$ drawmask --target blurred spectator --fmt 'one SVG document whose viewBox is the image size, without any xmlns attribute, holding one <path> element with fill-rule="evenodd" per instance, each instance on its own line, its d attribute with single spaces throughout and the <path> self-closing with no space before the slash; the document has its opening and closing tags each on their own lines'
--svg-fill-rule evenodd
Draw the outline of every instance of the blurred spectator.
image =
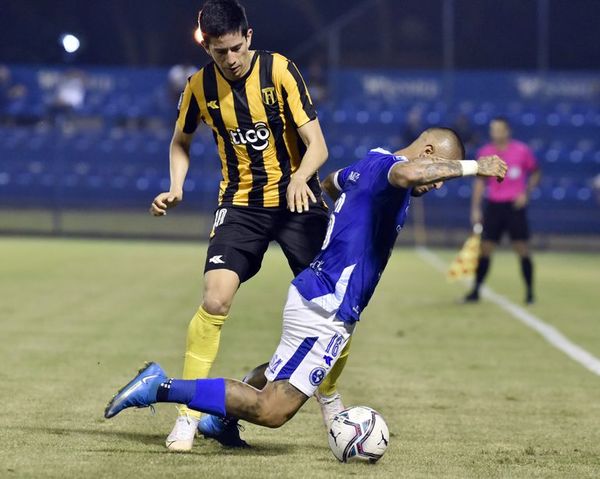
<svg viewBox="0 0 600 479">
<path fill-rule="evenodd" d="M 68 123 L 73 123 L 74 118 L 74 114 L 84 106 L 86 92 L 85 79 L 84 73 L 78 70 L 67 70 L 61 76 L 57 82 L 56 87 L 51 100 L 50 110 L 51 118 L 55 124 Z"/>
<path fill-rule="evenodd" d="M 169 96 L 171 100 L 177 101 L 184 89 L 188 78 L 195 73 L 198 69 L 195 65 L 189 64 L 178 64 L 171 67 L 168 73 Z"/>
<path fill-rule="evenodd" d="M 480 143 L 481 139 L 479 134 L 473 129 L 471 122 L 468 116 L 463 113 L 459 113 L 454 122 L 452 126 L 463 142 L 464 145 L 467 152 L 473 151 Z"/>
<path fill-rule="evenodd" d="M 420 135 L 424 129 L 423 112 L 421 107 L 414 107 L 408 112 L 405 127 L 403 133 L 404 143 L 409 144 L 415 141 Z"/>
<path fill-rule="evenodd" d="M 14 81 L 11 71 L 7 65 L 0 65 L 0 121 L 4 123 L 8 122 L 12 117 L 10 110 L 11 105 L 25 98 L 27 94 L 27 90 L 25 86 Z"/>
<path fill-rule="evenodd" d="M 600 204 L 600 173 L 593 178 L 592 185 L 592 187 L 595 193 L 597 203 Z"/>
<path fill-rule="evenodd" d="M 328 96 L 327 85 L 327 73 L 322 59 L 315 57 L 312 60 L 309 66 L 308 73 L 308 81 L 310 94 L 314 103 L 318 105 L 326 101 Z"/>
</svg>

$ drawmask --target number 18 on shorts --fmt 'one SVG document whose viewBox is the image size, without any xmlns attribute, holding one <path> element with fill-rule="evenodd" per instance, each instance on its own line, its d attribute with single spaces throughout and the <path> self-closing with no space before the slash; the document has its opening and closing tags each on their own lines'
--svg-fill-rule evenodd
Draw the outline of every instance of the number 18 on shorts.
<svg viewBox="0 0 600 479">
<path fill-rule="evenodd" d="M 287 380 L 295 387 L 308 396 L 312 396 L 338 359 L 339 355 L 350 338 L 354 328 L 354 324 L 345 323 L 317 305 L 306 300 L 301 295 L 293 284 L 289 290 L 288 297 L 284 311 L 282 336 L 276 351 L 271 360 L 265 374 L 269 381 Z"/>
</svg>

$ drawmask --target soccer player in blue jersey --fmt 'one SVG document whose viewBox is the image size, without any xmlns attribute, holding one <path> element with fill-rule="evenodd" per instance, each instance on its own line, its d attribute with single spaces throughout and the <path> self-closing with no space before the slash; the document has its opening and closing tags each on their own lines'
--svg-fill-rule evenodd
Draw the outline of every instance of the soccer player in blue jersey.
<svg viewBox="0 0 600 479">
<path fill-rule="evenodd" d="M 507 165 L 497 156 L 483 157 L 477 161 L 464 161 L 464 148 L 458 136 L 451 130 L 443 128 L 430 128 L 409 146 L 394 153 L 379 148 L 370 151 L 364 159 L 332 174 L 324 182 L 324 189 L 337 199 L 321 251 L 311 264 L 292 281 L 283 315 L 283 329 L 280 343 L 264 374 L 266 382 L 262 390 L 236 380 L 220 378 L 212 379 L 180 380 L 169 378 L 157 363 L 149 363 L 124 387 L 112 398 L 105 411 L 105 417 L 109 419 L 128 407 L 146 407 L 158 402 L 182 403 L 191 409 L 223 417 L 238 418 L 267 427 L 279 427 L 289 420 L 315 392 L 335 363 L 351 336 L 362 312 L 372 296 L 390 256 L 398 234 L 404 224 L 411 196 L 418 196 L 440 186 L 440 182 L 468 175 L 504 179 Z"/>
</svg>

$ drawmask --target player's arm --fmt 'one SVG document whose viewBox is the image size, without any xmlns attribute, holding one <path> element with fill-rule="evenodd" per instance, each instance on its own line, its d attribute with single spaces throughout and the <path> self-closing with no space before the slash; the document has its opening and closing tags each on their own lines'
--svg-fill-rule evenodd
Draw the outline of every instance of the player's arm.
<svg viewBox="0 0 600 479">
<path fill-rule="evenodd" d="M 314 204 L 318 200 L 308 186 L 307 182 L 318 170 L 325 162 L 328 156 L 328 152 L 318 118 L 305 124 L 297 130 L 307 149 L 296 172 L 291 176 L 289 185 L 287 191 L 287 196 L 288 207 L 292 212 L 296 211 L 300 213 L 309 209 L 309 198 Z"/>
<path fill-rule="evenodd" d="M 529 202 L 530 195 L 538 185 L 541 179 L 541 171 L 537 161 L 532 151 L 528 148 L 527 153 L 527 162 L 525 169 L 529 174 L 527 181 L 526 190 L 515 199 L 514 203 L 514 207 L 518 209 L 524 208 Z"/>
<path fill-rule="evenodd" d="M 431 191 L 435 189 L 440 189 L 444 183 L 441 181 L 425 185 L 418 186 L 413 188 L 411 192 L 411 196 L 416 197 L 420 197 Z"/>
<path fill-rule="evenodd" d="M 156 196 L 151 205 L 150 212 L 153 216 L 162 216 L 166 215 L 168 209 L 176 206 L 183 200 L 183 187 L 189 166 L 190 162 L 190 150 L 193 134 L 186 134 L 176 125 L 170 145 L 169 157 L 170 173 L 170 187 L 168 192 L 163 192 Z"/>
<path fill-rule="evenodd" d="M 178 116 L 170 146 L 169 152 L 170 186 L 169 191 L 161 193 L 155 197 L 150 208 L 150 213 L 154 216 L 163 216 L 167 214 L 167 210 L 176 206 L 183 200 L 183 187 L 190 163 L 190 149 L 194 134 L 199 122 L 198 104 L 189 80 L 182 95 L 178 107 Z"/>
<path fill-rule="evenodd" d="M 324 192 L 334 201 L 336 201 L 340 195 L 341 191 L 338 184 L 336 183 L 337 181 L 336 177 L 338 176 L 341 170 L 337 171 L 329 174 L 321 183 L 321 187 Z"/>
<path fill-rule="evenodd" d="M 482 177 L 496 177 L 499 181 L 503 181 L 507 168 L 506 163 L 497 156 L 482 157 L 478 162 L 451 160 L 428 156 L 424 156 L 411 161 L 396 163 L 389 172 L 388 177 L 390 183 L 394 186 L 400 188 L 412 188 L 469 175 L 476 175 Z"/>
<path fill-rule="evenodd" d="M 517 209 L 523 208 L 527 205 L 529 201 L 530 195 L 533 191 L 538 185 L 541 179 L 541 171 L 538 166 L 536 169 L 532 171 L 528 178 L 527 183 L 526 191 L 522 194 L 515 200 L 514 205 Z"/>
<path fill-rule="evenodd" d="M 309 199 L 314 203 L 316 198 L 306 183 L 326 161 L 328 154 L 326 145 L 308 89 L 299 71 L 294 63 L 288 60 L 278 63 L 278 79 L 285 94 L 284 98 L 298 133 L 307 148 L 298 169 L 291 177 L 286 196 L 288 207 L 292 212 L 296 211 L 300 213 L 309 209 Z"/>
</svg>

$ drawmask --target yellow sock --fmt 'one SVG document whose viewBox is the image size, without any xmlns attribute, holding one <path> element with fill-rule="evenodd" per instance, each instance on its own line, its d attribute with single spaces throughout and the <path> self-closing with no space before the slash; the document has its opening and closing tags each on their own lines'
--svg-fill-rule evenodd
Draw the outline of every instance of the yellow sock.
<svg viewBox="0 0 600 479">
<path fill-rule="evenodd" d="M 330 372 L 321 384 L 319 388 L 319 393 L 323 396 L 331 397 L 336 393 L 337 385 L 337 381 L 341 375 L 347 361 L 351 344 L 351 338 L 350 338 Z"/>
<path fill-rule="evenodd" d="M 212 315 L 206 312 L 201 305 L 191 321 L 188 328 L 183 373 L 183 379 L 193 379 L 206 378 L 216 357 L 219 348 L 221 329 L 223 324 L 228 316 L 222 316 Z M 187 414 L 198 419 L 200 418 L 201 413 L 197 411 L 191 410 L 184 406 L 179 406 L 180 415 Z"/>
</svg>

